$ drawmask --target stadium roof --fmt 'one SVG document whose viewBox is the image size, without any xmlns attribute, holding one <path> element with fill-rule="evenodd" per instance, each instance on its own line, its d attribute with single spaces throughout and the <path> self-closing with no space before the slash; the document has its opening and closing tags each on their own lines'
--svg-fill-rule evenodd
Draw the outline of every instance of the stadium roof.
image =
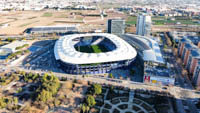
<svg viewBox="0 0 200 113">
<path fill-rule="evenodd" d="M 109 62 L 126 60 L 130 60 L 135 58 L 137 54 L 136 50 L 130 45 L 128 43 L 117 36 L 115 35 L 103 33 L 93 33 L 89 34 L 81 34 L 67 35 L 60 38 L 56 43 L 54 49 L 55 56 L 56 60 L 60 60 L 67 63 L 74 64 L 83 64 L 100 63 Z M 109 39 L 116 45 L 116 49 L 112 51 L 103 53 L 84 53 L 77 51 L 76 50 L 74 47 L 75 44 L 79 42 L 77 41 L 71 41 L 74 39 L 81 37 L 85 37 L 88 36 L 100 36 L 105 37 Z"/>
<path fill-rule="evenodd" d="M 138 35 L 128 34 L 124 36 L 128 36 L 132 38 L 136 43 L 140 45 L 141 48 L 142 46 L 143 54 L 143 60 L 146 61 L 151 61 L 159 63 L 164 63 L 164 58 L 163 60 L 162 54 L 160 50 L 160 48 L 157 42 L 150 37 L 140 36 Z M 138 40 L 140 41 L 135 41 Z"/>
</svg>

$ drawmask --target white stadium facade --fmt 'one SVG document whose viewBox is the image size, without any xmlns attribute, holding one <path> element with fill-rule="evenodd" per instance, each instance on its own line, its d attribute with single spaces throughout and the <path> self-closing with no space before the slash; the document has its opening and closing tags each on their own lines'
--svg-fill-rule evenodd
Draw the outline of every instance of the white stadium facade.
<svg viewBox="0 0 200 113">
<path fill-rule="evenodd" d="M 61 64 L 62 69 L 66 72 L 70 74 L 98 74 L 107 73 L 111 71 L 113 69 L 129 66 L 135 59 L 137 55 L 135 48 L 134 48 L 125 41 L 119 37 L 115 35 L 104 33 L 90 33 L 88 34 L 79 34 L 67 35 L 60 38 L 56 43 L 54 48 L 54 52 L 56 60 Z"/>
</svg>

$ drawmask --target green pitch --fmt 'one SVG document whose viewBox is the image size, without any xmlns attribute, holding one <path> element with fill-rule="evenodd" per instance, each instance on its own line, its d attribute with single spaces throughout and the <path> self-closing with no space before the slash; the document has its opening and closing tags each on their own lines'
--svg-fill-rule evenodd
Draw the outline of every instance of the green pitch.
<svg viewBox="0 0 200 113">
<path fill-rule="evenodd" d="M 109 50 L 102 45 L 91 45 L 87 46 L 81 46 L 77 47 L 79 46 L 75 47 L 76 50 L 81 52 L 88 53 L 95 53 L 108 52 Z"/>
</svg>

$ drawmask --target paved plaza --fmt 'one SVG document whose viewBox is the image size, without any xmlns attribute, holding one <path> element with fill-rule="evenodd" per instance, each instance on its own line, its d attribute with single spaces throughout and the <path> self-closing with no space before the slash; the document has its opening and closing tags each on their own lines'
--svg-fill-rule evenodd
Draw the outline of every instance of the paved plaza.
<svg viewBox="0 0 200 113">
<path fill-rule="evenodd" d="M 152 106 L 146 102 L 140 99 L 136 98 L 134 98 L 134 93 L 135 92 L 131 91 L 130 90 L 129 95 L 128 97 L 121 96 L 123 97 L 117 97 L 113 98 L 110 100 L 106 100 L 106 98 L 108 97 L 104 96 L 105 101 L 104 99 L 104 104 L 101 106 L 96 107 L 99 109 L 100 113 L 157 113 L 153 107 L 154 106 Z M 108 89 L 106 89 L 105 95 L 109 94 L 108 93 Z M 118 93 L 124 93 L 122 92 L 124 91 L 120 92 Z"/>
</svg>

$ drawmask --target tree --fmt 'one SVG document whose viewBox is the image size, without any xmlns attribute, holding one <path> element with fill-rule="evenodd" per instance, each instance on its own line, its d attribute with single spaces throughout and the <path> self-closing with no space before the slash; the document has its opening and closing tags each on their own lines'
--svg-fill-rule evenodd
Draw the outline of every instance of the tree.
<svg viewBox="0 0 200 113">
<path fill-rule="evenodd" d="M 82 104 L 81 107 L 82 112 L 85 113 L 87 105 L 86 104 Z"/>
<path fill-rule="evenodd" d="M 34 80 L 35 80 L 40 76 L 36 73 L 35 73 L 32 78 Z"/>
<path fill-rule="evenodd" d="M 92 95 L 88 95 L 86 101 L 88 106 L 91 107 L 95 105 L 96 103 L 96 102 L 93 96 Z"/>
<path fill-rule="evenodd" d="M 17 39 L 11 38 L 7 38 L 6 41 L 11 42 L 15 41 Z"/>
<path fill-rule="evenodd" d="M 88 106 L 86 106 L 86 112 L 88 113 L 88 112 L 90 109 L 90 107 Z"/>
<path fill-rule="evenodd" d="M 29 50 L 24 50 L 24 53 L 29 53 L 31 51 Z"/>
<path fill-rule="evenodd" d="M 53 96 L 55 96 L 57 93 L 59 86 L 60 88 L 60 83 L 58 78 L 55 76 L 51 74 L 52 75 L 44 74 L 44 76 L 43 76 L 41 81 L 42 85 L 37 89 L 38 94 L 37 96 L 37 100 L 41 101 L 45 103 L 49 101 L 50 100 L 52 100 Z"/>
<path fill-rule="evenodd" d="M 135 70 L 131 69 L 130 72 L 131 75 L 134 75 L 135 74 Z"/>
<path fill-rule="evenodd" d="M 92 84 L 92 92 L 94 95 L 98 95 L 102 93 L 102 86 L 98 84 L 94 84 L 93 86 Z"/>
<path fill-rule="evenodd" d="M 7 104 L 5 103 L 5 99 L 4 98 L 0 98 L 0 108 L 5 108 Z"/>
<path fill-rule="evenodd" d="M 14 104 L 17 105 L 18 103 L 18 99 L 19 98 L 15 97 L 13 99 Z"/>
<path fill-rule="evenodd" d="M 111 72 L 109 75 L 109 78 L 113 78 L 113 74 Z"/>
<path fill-rule="evenodd" d="M 54 99 L 54 105 L 57 106 L 61 104 L 61 101 L 58 99 Z"/>
<path fill-rule="evenodd" d="M 52 93 L 43 89 L 40 93 L 37 98 L 37 100 L 41 101 L 45 103 L 52 99 Z"/>
<path fill-rule="evenodd" d="M 165 43 L 164 48 L 165 49 L 167 49 L 167 45 Z"/>
<path fill-rule="evenodd" d="M 25 37 L 23 38 L 22 39 L 22 40 L 26 40 L 26 37 Z"/>
</svg>

